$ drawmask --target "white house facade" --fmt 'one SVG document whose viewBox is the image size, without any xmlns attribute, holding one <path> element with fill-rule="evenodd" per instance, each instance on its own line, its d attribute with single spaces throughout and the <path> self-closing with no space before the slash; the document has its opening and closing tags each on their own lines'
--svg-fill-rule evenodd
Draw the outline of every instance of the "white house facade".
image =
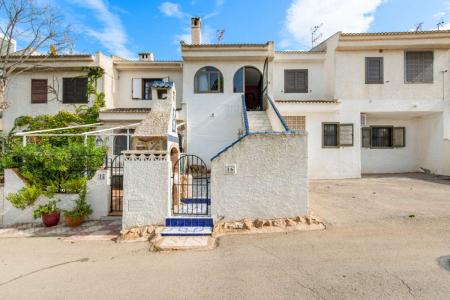
<svg viewBox="0 0 450 300">
<path fill-rule="evenodd" d="M 395 173 L 423 171 L 450 176 L 450 31 L 365 33 L 357 34 L 337 33 L 309 51 L 276 51 L 273 42 L 258 44 L 201 44 L 201 19 L 192 18 L 192 44 L 181 43 L 181 61 L 155 61 L 152 53 L 141 53 L 137 61 L 102 54 L 62 56 L 46 61 L 52 71 L 30 71 L 19 76 L 9 88 L 7 98 L 11 105 L 3 112 L 2 127 L 4 132 L 10 132 L 16 118 L 23 115 L 35 115 L 73 109 L 72 103 L 65 103 L 64 90 L 58 90 L 61 96 L 37 102 L 32 99 L 33 80 L 47 80 L 48 86 L 63 85 L 64 78 L 79 76 L 81 66 L 99 66 L 106 70 L 98 88 L 106 94 L 106 106 L 100 114 L 100 121 L 106 126 L 127 126 L 113 131 L 131 136 L 138 125 L 132 125 L 146 119 L 164 97 L 158 90 L 159 81 L 169 83 L 175 109 L 176 133 L 164 133 L 168 142 L 177 144 L 177 151 L 199 157 L 212 177 L 211 183 L 221 185 L 216 189 L 212 188 L 212 206 L 217 208 L 217 216 L 229 214 L 238 196 L 234 193 L 230 206 L 226 206 L 226 188 L 236 186 L 244 202 L 248 202 L 250 197 L 239 184 L 247 184 L 253 174 L 262 185 L 275 184 L 273 188 L 287 192 L 271 194 L 272 198 L 288 199 L 285 211 L 271 210 L 265 199 L 258 205 L 243 208 L 233 217 L 258 216 L 258 207 L 264 207 L 264 217 L 279 216 L 289 210 L 300 214 L 308 212 L 307 179 L 327 179 L 358 178 L 367 173 Z M 111 155 L 123 154 L 135 157 L 136 143 L 124 135 L 111 142 Z M 163 209 L 171 213 L 173 206 L 169 202 Z M 171 155 L 171 146 L 165 146 L 161 149 Z M 299 202 L 288 200 L 301 197 Z M 170 182 L 170 173 L 164 174 Z M 213 172 L 222 173 L 215 178 Z M 145 151 L 155 150 L 152 146 Z M 221 200 L 216 204 L 214 197 Z M 272 172 L 265 171 L 272 166 Z M 169 168 L 175 167 L 173 161 Z"/>
</svg>

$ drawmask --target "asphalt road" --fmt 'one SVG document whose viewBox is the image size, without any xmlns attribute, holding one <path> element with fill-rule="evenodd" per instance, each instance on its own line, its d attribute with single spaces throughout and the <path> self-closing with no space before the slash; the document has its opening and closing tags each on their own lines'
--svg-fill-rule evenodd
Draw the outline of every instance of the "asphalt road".
<svg viewBox="0 0 450 300">
<path fill-rule="evenodd" d="M 444 269 L 438 262 L 439 258 L 450 255 L 450 220 L 445 218 L 430 220 L 410 219 L 387 223 L 331 228 L 325 231 L 223 237 L 218 248 L 213 251 L 165 253 L 150 253 L 146 243 L 124 244 L 89 241 L 71 243 L 52 238 L 0 239 L 0 299 L 169 299 L 176 298 L 193 299 L 212 298 L 235 299 L 249 298 L 348 299 L 450 299 L 450 271 Z"/>
<path fill-rule="evenodd" d="M 222 237 L 218 248 L 210 251 L 159 253 L 148 252 L 148 243 L 119 244 L 102 241 L 88 241 L 70 242 L 52 238 L 28 238 L 0 239 L 0 299 L 239 299 L 249 298 L 280 299 L 450 299 L 450 234 L 450 194 L 445 192 L 450 187 L 444 182 L 430 182 L 423 179 L 396 179 L 388 178 L 384 181 L 377 180 L 349 181 L 313 183 L 311 197 L 316 214 L 325 216 L 330 226 L 324 231 Z"/>
</svg>

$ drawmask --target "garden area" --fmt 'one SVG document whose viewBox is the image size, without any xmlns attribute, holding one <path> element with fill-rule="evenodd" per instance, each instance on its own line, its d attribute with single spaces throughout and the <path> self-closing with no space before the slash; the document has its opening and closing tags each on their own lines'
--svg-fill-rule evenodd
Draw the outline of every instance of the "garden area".
<svg viewBox="0 0 450 300">
<path fill-rule="evenodd" d="M 3 138 L 3 151 L 0 161 L 2 175 L 6 169 L 12 169 L 25 184 L 18 192 L 5 194 L 5 200 L 10 202 L 15 209 L 24 210 L 33 206 L 33 217 L 37 219 L 41 218 L 45 226 L 55 226 L 60 220 L 61 213 L 67 225 L 73 227 L 81 225 L 92 213 L 91 205 L 85 200 L 88 192 L 87 183 L 106 162 L 107 148 L 101 144 L 96 143 L 96 138 L 92 136 L 82 136 L 82 133 L 92 130 L 94 126 L 88 126 L 98 122 L 100 108 L 104 106 L 104 93 L 97 91 L 97 81 L 105 74 L 101 67 L 87 67 L 82 69 L 88 79 L 87 95 L 90 103 L 86 105 L 74 105 L 71 112 L 61 111 L 54 115 L 24 116 L 20 117 L 15 120 L 14 128 Z M 56 130 L 47 136 L 45 134 L 37 136 L 22 137 L 15 135 L 20 132 L 24 132 L 62 128 L 71 127 L 68 129 Z M 66 200 L 59 199 L 60 194 L 77 194 L 71 209 L 61 210 L 61 202 Z M 46 199 L 45 203 L 36 206 L 37 199 Z"/>
</svg>

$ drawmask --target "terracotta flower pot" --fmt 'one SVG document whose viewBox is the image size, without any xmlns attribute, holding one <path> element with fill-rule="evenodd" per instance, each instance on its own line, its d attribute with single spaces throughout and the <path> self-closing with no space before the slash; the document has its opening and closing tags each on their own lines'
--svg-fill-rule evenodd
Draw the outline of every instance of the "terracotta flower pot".
<svg viewBox="0 0 450 300">
<path fill-rule="evenodd" d="M 59 223 L 60 219 L 60 213 L 61 212 L 57 211 L 50 214 L 43 214 L 42 217 L 43 224 L 47 227 L 50 227 L 55 226 Z"/>
<path fill-rule="evenodd" d="M 65 216 L 65 222 L 67 226 L 72 227 L 77 227 L 84 223 L 84 217 L 74 216 Z"/>
</svg>

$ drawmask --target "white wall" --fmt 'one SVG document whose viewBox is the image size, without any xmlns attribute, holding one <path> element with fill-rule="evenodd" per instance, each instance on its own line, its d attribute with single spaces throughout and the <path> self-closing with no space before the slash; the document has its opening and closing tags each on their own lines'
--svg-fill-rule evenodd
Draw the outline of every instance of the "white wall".
<svg viewBox="0 0 450 300">
<path fill-rule="evenodd" d="M 11 193 L 15 193 L 25 186 L 25 184 L 22 179 L 18 176 L 14 170 L 10 169 L 5 169 L 5 180 L 3 197 L 0 198 L 0 214 L 3 214 L 3 222 L 1 225 L 5 226 L 20 223 L 27 223 L 34 222 L 41 223 L 40 219 L 35 220 L 32 215 L 34 210 L 41 204 L 45 204 L 50 200 L 44 196 L 39 197 L 35 204 L 23 210 L 15 208 L 6 198 L 7 195 Z M 109 211 L 109 185 L 107 185 L 106 174 L 108 170 L 99 170 L 93 178 L 88 183 L 88 187 L 87 202 L 91 205 L 93 212 L 89 219 L 98 219 L 108 215 Z M 59 208 L 69 210 L 73 208 L 75 204 L 75 200 L 78 198 L 78 194 L 56 194 L 53 199 L 61 199 L 58 205 Z"/>
<path fill-rule="evenodd" d="M 46 114 L 55 114 L 61 111 L 65 111 L 74 112 L 74 104 L 63 104 L 62 101 L 63 85 L 62 78 L 67 77 L 74 77 L 86 74 L 84 72 L 42 72 L 24 73 L 19 75 L 8 85 L 7 94 L 9 105 L 3 114 L 3 130 L 8 133 L 12 128 L 17 117 L 24 116 L 36 116 Z M 31 103 L 31 79 L 48 79 L 48 85 L 53 86 L 58 92 L 58 96 L 59 102 L 52 93 L 48 95 L 48 103 Z M 53 84 L 54 78 L 58 83 Z M 90 99 L 89 104 L 92 104 L 92 99 Z"/>
<path fill-rule="evenodd" d="M 147 156 L 136 154 L 129 155 L 125 154 L 123 188 L 124 195 L 123 200 L 123 210 L 122 225 L 123 229 L 139 226 L 154 224 L 163 224 L 165 219 L 169 215 L 170 195 L 170 175 L 171 163 L 165 155 L 163 161 L 151 155 Z"/>
<path fill-rule="evenodd" d="M 305 116 L 305 124 L 308 135 L 308 155 L 309 161 L 308 174 L 311 179 L 328 179 L 359 178 L 361 175 L 360 127 L 360 112 L 340 109 L 340 105 L 336 104 L 306 104 L 278 103 L 277 106 L 282 116 Z M 322 123 L 329 122 L 349 123 L 354 125 L 354 141 L 353 146 L 349 146 L 336 148 L 322 148 Z"/>
<path fill-rule="evenodd" d="M 403 119 L 401 117 L 389 118 L 385 116 L 378 117 L 368 116 L 367 121 L 367 125 L 383 125 L 399 127 L 405 127 L 405 147 L 397 148 L 381 149 L 361 148 L 362 169 L 362 173 L 391 173 L 414 172 L 419 171 L 419 146 L 421 142 L 418 133 L 420 130 L 419 123 L 417 118 Z"/>
<path fill-rule="evenodd" d="M 262 72 L 264 61 L 258 62 L 244 61 L 240 62 L 230 61 L 199 62 L 195 61 L 189 61 L 184 63 L 183 68 L 183 100 L 187 105 L 188 110 L 187 147 L 187 153 L 198 155 L 209 165 L 210 159 L 225 147 L 235 141 L 238 137 L 238 131 L 242 128 L 241 121 L 241 112 L 242 102 L 241 93 L 233 93 L 233 78 L 236 71 L 243 66 L 253 66 L 257 68 Z M 222 72 L 224 80 L 224 93 L 198 94 L 194 94 L 194 76 L 199 69 L 206 66 L 212 66 L 217 68 Z"/>
<path fill-rule="evenodd" d="M 325 77 L 323 60 L 316 60 L 310 61 L 306 59 L 302 60 L 295 60 L 291 61 L 284 59 L 280 61 L 276 59 L 273 64 L 273 94 L 274 100 L 318 99 L 326 99 L 325 88 Z M 284 93 L 284 71 L 289 69 L 308 69 L 308 93 Z"/>
<path fill-rule="evenodd" d="M 374 50 L 367 50 L 365 51 L 336 51 L 335 95 L 337 99 L 361 99 L 374 100 L 378 99 L 391 100 L 397 100 L 410 102 L 416 100 L 433 100 L 437 99 L 442 100 L 443 95 L 443 91 L 442 87 L 443 79 L 441 71 L 448 69 L 448 50 L 434 50 L 434 65 L 433 83 L 415 84 L 409 84 L 405 83 L 404 68 L 404 50 L 385 50 L 381 53 Z M 384 57 L 384 84 L 365 84 L 365 57 Z M 448 75 L 446 74 L 446 79 L 448 82 Z"/>
<path fill-rule="evenodd" d="M 419 118 L 418 123 L 419 133 L 418 138 L 420 139 L 419 148 L 419 159 L 418 166 L 430 170 L 432 173 L 444 175 L 450 175 L 450 141 L 443 138 L 443 114 L 430 114 L 430 115 Z"/>
<path fill-rule="evenodd" d="M 272 218 L 294 216 L 307 214 L 309 208 L 308 199 L 308 166 L 307 139 L 305 135 L 269 134 L 265 135 L 249 135 L 212 161 L 211 170 L 212 213 L 215 218 L 223 217 L 227 220 L 238 220 L 244 218 Z M 236 164 L 236 174 L 226 174 L 225 165 Z"/>
<path fill-rule="evenodd" d="M 157 70 L 151 70 L 121 70 L 117 72 L 118 79 L 116 79 L 115 99 L 114 102 L 115 107 L 124 108 L 128 107 L 132 108 L 151 107 L 154 100 L 138 100 L 132 99 L 132 78 L 162 78 L 169 77 L 169 79 L 175 83 L 177 94 L 177 103 L 181 103 L 183 86 L 182 79 L 182 71 L 164 70 L 165 69 Z"/>
</svg>

